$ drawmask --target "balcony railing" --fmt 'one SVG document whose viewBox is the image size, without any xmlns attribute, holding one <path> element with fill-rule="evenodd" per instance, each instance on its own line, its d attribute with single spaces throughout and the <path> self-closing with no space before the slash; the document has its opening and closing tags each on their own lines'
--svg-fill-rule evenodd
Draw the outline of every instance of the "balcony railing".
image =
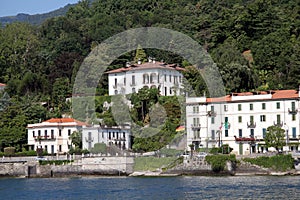
<svg viewBox="0 0 300 200">
<path fill-rule="evenodd" d="M 288 113 L 291 114 L 297 114 L 298 113 L 298 109 L 292 109 L 288 108 Z"/>
<path fill-rule="evenodd" d="M 46 141 L 56 140 L 56 138 L 55 137 L 45 136 L 34 136 L 34 140 L 37 141 L 43 141 L 48 140 Z"/>
<path fill-rule="evenodd" d="M 191 125 L 192 130 L 196 131 L 194 130 L 200 130 L 201 128 L 201 124 L 191 124 Z"/>
<path fill-rule="evenodd" d="M 214 111 L 208 111 L 207 114 L 208 117 L 215 117 L 217 113 Z"/>
<path fill-rule="evenodd" d="M 86 142 L 93 142 L 94 140 L 94 138 L 85 138 Z"/>
<path fill-rule="evenodd" d="M 251 121 L 248 123 L 247 121 L 247 127 L 250 128 L 256 128 L 256 122 Z"/>
<path fill-rule="evenodd" d="M 112 139 L 115 141 L 126 141 L 126 138 L 121 137 L 123 138 L 118 138 Z"/>
<path fill-rule="evenodd" d="M 280 129 L 283 125 L 283 122 L 282 121 L 280 122 L 273 122 L 273 125 L 276 126 L 280 127 Z"/>
</svg>

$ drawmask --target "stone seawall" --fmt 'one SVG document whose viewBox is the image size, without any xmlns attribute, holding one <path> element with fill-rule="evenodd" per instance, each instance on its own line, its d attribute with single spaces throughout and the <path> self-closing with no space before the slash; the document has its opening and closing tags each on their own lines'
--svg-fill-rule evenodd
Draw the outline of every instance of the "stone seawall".
<svg viewBox="0 0 300 200">
<path fill-rule="evenodd" d="M 28 177 L 55 177 L 70 176 L 93 175 L 128 175 L 133 173 L 134 157 L 92 157 L 84 158 L 80 159 L 68 164 L 62 165 L 40 165 L 38 161 L 18 162 L 17 161 L 11 162 L 4 162 L 0 163 L 0 176 Z"/>
</svg>

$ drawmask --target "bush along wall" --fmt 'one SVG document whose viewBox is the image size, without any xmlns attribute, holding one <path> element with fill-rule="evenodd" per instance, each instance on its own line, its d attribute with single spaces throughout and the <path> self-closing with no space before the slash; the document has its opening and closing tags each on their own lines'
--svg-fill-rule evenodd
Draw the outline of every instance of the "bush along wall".
<svg viewBox="0 0 300 200">
<path fill-rule="evenodd" d="M 262 167 L 267 168 L 278 171 L 287 171 L 293 169 L 294 169 L 294 160 L 290 153 L 287 155 L 277 155 L 269 157 L 265 156 L 254 158 L 244 158 L 243 160 L 246 162 L 257 165 Z"/>
<path fill-rule="evenodd" d="M 234 154 L 230 155 L 219 154 L 217 155 L 209 155 L 205 157 L 206 162 L 212 166 L 212 170 L 217 173 L 218 173 L 225 170 L 226 162 L 229 161 L 235 164 L 237 162 L 236 158 Z"/>
</svg>

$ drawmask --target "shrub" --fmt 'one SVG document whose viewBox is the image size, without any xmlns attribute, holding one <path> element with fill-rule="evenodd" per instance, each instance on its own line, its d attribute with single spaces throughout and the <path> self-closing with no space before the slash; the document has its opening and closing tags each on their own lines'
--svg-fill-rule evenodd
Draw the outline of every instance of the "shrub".
<svg viewBox="0 0 300 200">
<path fill-rule="evenodd" d="M 48 165 L 46 164 L 54 165 L 52 164 L 57 165 L 59 165 L 68 164 L 72 162 L 73 162 L 73 160 L 69 161 L 71 160 L 48 160 L 50 161 L 46 160 L 39 160 L 39 164 L 42 165 Z"/>
<path fill-rule="evenodd" d="M 246 162 L 267 168 L 269 168 L 278 171 L 286 171 L 294 168 L 294 160 L 290 153 L 287 155 L 277 155 L 269 157 L 264 156 L 255 158 L 244 158 L 243 160 Z"/>
<path fill-rule="evenodd" d="M 5 148 L 4 149 L 4 154 L 8 156 L 11 156 L 15 154 L 15 147 L 7 147 Z"/>
<path fill-rule="evenodd" d="M 219 154 L 221 155 L 209 155 L 205 157 L 205 160 L 212 166 L 212 170 L 215 172 L 219 172 L 224 170 L 227 161 L 236 162 L 236 158 L 235 155 L 225 155 Z"/>
</svg>

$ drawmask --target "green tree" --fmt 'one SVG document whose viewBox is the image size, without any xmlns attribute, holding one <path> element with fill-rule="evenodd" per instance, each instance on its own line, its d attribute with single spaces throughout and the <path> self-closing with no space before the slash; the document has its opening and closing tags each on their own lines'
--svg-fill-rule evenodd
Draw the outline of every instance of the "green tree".
<svg viewBox="0 0 300 200">
<path fill-rule="evenodd" d="M 281 147 L 282 149 L 285 140 L 284 139 L 285 136 L 284 131 L 285 133 L 284 129 L 281 128 L 277 126 L 271 126 L 267 128 L 266 136 L 264 140 L 265 140 L 265 145 L 266 143 L 267 147 L 272 147 L 276 148 L 277 152 Z"/>
<path fill-rule="evenodd" d="M 70 135 L 69 139 L 71 140 L 72 144 L 74 144 L 75 148 L 76 150 L 76 148 L 80 148 L 81 150 L 82 146 L 82 132 L 80 131 L 75 131 Z"/>
</svg>

